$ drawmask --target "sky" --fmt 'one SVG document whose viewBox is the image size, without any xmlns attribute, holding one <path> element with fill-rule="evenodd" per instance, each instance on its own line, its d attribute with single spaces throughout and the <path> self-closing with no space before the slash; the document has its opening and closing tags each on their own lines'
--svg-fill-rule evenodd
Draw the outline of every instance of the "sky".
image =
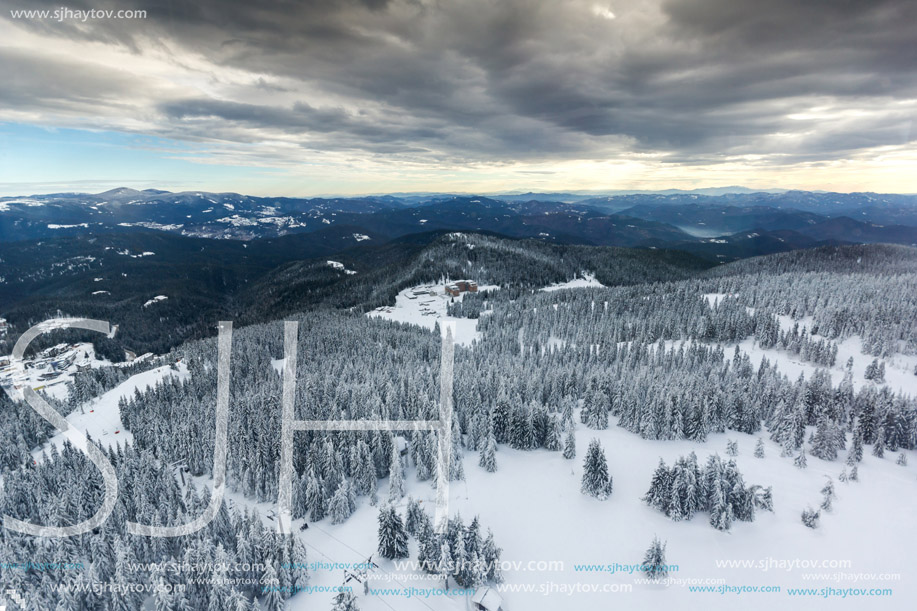
<svg viewBox="0 0 917 611">
<path fill-rule="evenodd" d="M 431 0 L 203 1 L 155 0 L 3 0 L 0 12 L 0 195 L 103 190 L 117 186 L 298 196 L 398 192 L 478 192 L 658 189 L 727 186 L 917 193 L 917 3 L 910 0 Z M 18 13 L 19 9 L 50 11 L 47 15 Z"/>
</svg>

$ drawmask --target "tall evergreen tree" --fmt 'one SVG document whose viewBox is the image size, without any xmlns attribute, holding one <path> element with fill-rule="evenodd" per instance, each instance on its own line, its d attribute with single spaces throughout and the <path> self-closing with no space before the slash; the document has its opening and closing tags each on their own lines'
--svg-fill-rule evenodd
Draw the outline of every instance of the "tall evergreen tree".
<svg viewBox="0 0 917 611">
<path fill-rule="evenodd" d="M 668 567 L 666 563 L 665 552 L 666 544 L 659 541 L 658 537 L 654 537 L 653 541 L 645 553 L 643 561 L 641 564 L 641 571 L 645 574 L 647 578 L 655 581 L 665 579 L 668 575 Z"/>
<path fill-rule="evenodd" d="M 480 451 L 479 464 L 485 471 L 492 473 L 497 471 L 496 455 L 496 440 L 491 434 Z"/>
<path fill-rule="evenodd" d="M 605 454 L 598 439 L 593 439 L 590 443 L 584 463 L 584 468 L 581 489 L 582 493 L 596 497 L 600 500 L 605 500 L 613 491 L 613 481 L 609 473 Z"/>
<path fill-rule="evenodd" d="M 574 431 L 571 428 L 567 433 L 564 444 L 563 455 L 564 458 L 569 460 L 574 458 L 576 454 L 576 440 Z"/>
<path fill-rule="evenodd" d="M 408 536 L 401 518 L 393 506 L 387 506 L 380 509 L 378 520 L 379 524 L 378 533 L 378 551 L 382 557 L 391 559 L 408 557 Z"/>
</svg>

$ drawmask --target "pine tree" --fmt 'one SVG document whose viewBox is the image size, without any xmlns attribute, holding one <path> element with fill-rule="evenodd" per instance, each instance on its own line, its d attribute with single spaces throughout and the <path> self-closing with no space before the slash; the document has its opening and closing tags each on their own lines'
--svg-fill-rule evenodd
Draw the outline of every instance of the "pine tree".
<svg viewBox="0 0 917 611">
<path fill-rule="evenodd" d="M 803 511 L 801 516 L 803 524 L 810 528 L 814 529 L 818 527 L 818 523 L 820 516 L 820 512 L 816 511 L 810 507 Z"/>
<path fill-rule="evenodd" d="M 764 489 L 763 493 L 760 497 L 758 504 L 758 506 L 762 509 L 773 513 L 774 511 L 772 489 L 773 488 L 769 486 Z"/>
<path fill-rule="evenodd" d="M 724 531 L 728 531 L 731 527 L 732 522 L 734 518 L 734 513 L 731 505 L 726 502 L 725 495 L 718 485 L 718 491 L 714 497 L 714 503 L 711 507 L 710 516 L 710 525 L 719 530 Z"/>
<path fill-rule="evenodd" d="M 417 536 L 420 531 L 422 522 L 426 519 L 425 511 L 420 507 L 420 503 L 411 497 L 408 498 L 405 521 L 405 529 L 408 534 L 412 536 Z"/>
<path fill-rule="evenodd" d="M 574 430 L 573 432 L 572 427 L 567 433 L 564 444 L 563 455 L 564 458 L 569 460 L 574 458 L 576 454 L 576 440 Z"/>
<path fill-rule="evenodd" d="M 816 431 L 813 435 L 811 453 L 822 460 L 831 461 L 837 458 L 838 450 L 837 442 L 838 438 L 834 424 L 828 420 L 827 416 L 823 414 L 818 420 Z"/>
<path fill-rule="evenodd" d="M 898 457 L 896 464 L 902 466 L 907 466 L 907 457 L 905 453 L 901 452 Z"/>
<path fill-rule="evenodd" d="M 797 468 L 804 469 L 807 467 L 807 462 L 805 449 L 803 447 L 797 456 L 794 460 L 794 464 Z"/>
<path fill-rule="evenodd" d="M 392 504 L 397 504 L 405 495 L 403 475 L 403 470 L 400 453 L 397 443 L 392 443 L 392 450 L 389 473 L 389 486 L 388 501 Z"/>
<path fill-rule="evenodd" d="M 497 471 L 496 454 L 496 440 L 491 434 L 480 451 L 479 464 L 487 472 L 492 473 Z"/>
<path fill-rule="evenodd" d="M 439 542 L 435 534 L 430 519 L 419 522 L 417 531 L 418 551 L 418 562 L 422 570 L 428 573 L 437 573 L 436 566 L 439 556 Z"/>
<path fill-rule="evenodd" d="M 852 466 L 861 461 L 863 457 L 864 431 L 862 426 L 858 425 L 854 431 L 853 442 L 849 451 L 847 461 L 848 466 Z"/>
<path fill-rule="evenodd" d="M 759 438 L 757 441 L 756 446 L 754 452 L 754 457 L 759 458 L 765 458 L 765 447 L 763 439 Z"/>
<path fill-rule="evenodd" d="M 670 514 L 670 507 L 672 500 L 672 474 L 661 457 L 659 463 L 654 473 L 649 490 L 643 497 L 644 502 L 668 515 Z"/>
<path fill-rule="evenodd" d="M 359 607 L 357 603 L 357 599 L 352 590 L 348 589 L 338 593 L 334 600 L 334 606 L 332 607 L 332 611 L 359 611 Z"/>
<path fill-rule="evenodd" d="M 382 557 L 391 559 L 408 557 L 408 536 L 403 523 L 400 517 L 393 506 L 389 506 L 381 508 L 378 519 L 379 524 L 378 535 L 378 551 Z"/>
<path fill-rule="evenodd" d="M 456 566 L 456 562 L 453 558 L 450 548 L 449 542 L 447 538 L 443 537 L 441 542 L 437 566 L 437 572 L 444 577 L 445 583 L 445 587 L 449 588 L 449 579 L 454 573 Z"/>
<path fill-rule="evenodd" d="M 305 501 L 309 511 L 309 519 L 314 522 L 321 520 L 325 515 L 325 501 L 323 487 L 315 474 L 313 469 L 310 469 L 305 496 Z"/>
<path fill-rule="evenodd" d="M 820 508 L 828 512 L 832 511 L 832 504 L 835 497 L 835 492 L 834 485 L 830 477 L 821 491 L 823 498 Z"/>
<path fill-rule="evenodd" d="M 606 398 L 600 389 L 594 388 L 584 396 L 584 407 L 581 412 L 581 419 L 586 426 L 593 429 L 603 430 L 608 428 L 608 411 Z"/>
<path fill-rule="evenodd" d="M 560 423 L 556 416 L 552 416 L 550 419 L 549 429 L 546 437 L 544 446 L 547 450 L 554 451 L 560 451 L 562 448 L 562 432 Z"/>
<path fill-rule="evenodd" d="M 492 583 L 500 583 L 503 581 L 500 563 L 500 558 L 502 551 L 496 544 L 492 532 L 488 529 L 488 535 L 485 539 L 482 546 L 482 552 L 483 560 L 487 569 L 486 581 Z"/>
<path fill-rule="evenodd" d="M 267 593 L 262 602 L 264 608 L 268 611 L 282 611 L 284 606 L 284 598 L 281 591 L 281 585 L 276 571 L 272 563 L 268 563 L 267 567 L 261 579 L 261 591 Z"/>
<path fill-rule="evenodd" d="M 452 441 L 451 462 L 449 474 L 449 479 L 455 481 L 460 481 L 465 479 L 462 456 L 463 454 L 461 446 L 461 436 L 458 421 L 457 419 L 453 421 L 451 443 Z"/>
<path fill-rule="evenodd" d="M 645 554 L 641 567 L 641 571 L 645 574 L 647 578 L 655 581 L 665 579 L 668 575 L 668 568 L 666 562 L 665 554 L 666 544 L 659 541 L 658 537 L 654 537 L 653 541 Z"/>
<path fill-rule="evenodd" d="M 738 445 L 736 441 L 732 440 L 727 440 L 727 445 L 726 454 L 731 457 L 734 457 L 738 455 Z"/>
<path fill-rule="evenodd" d="M 331 499 L 328 506 L 328 513 L 330 514 L 332 524 L 338 524 L 342 523 L 348 519 L 355 509 L 355 503 L 353 497 L 352 488 L 348 480 L 344 479 L 340 484 Z"/>
<path fill-rule="evenodd" d="M 884 361 L 880 363 L 878 359 L 874 359 L 867 367 L 865 371 L 864 378 L 872 381 L 878 384 L 881 384 L 885 382 L 885 365 Z"/>
<path fill-rule="evenodd" d="M 584 463 L 581 492 L 595 497 L 603 501 L 611 494 L 613 486 L 611 476 L 609 475 L 606 457 L 598 439 L 593 439 L 590 443 Z"/>
<path fill-rule="evenodd" d="M 884 458 L 885 442 L 885 436 L 884 427 L 879 427 L 876 440 L 873 446 L 872 455 L 879 458 Z"/>
</svg>

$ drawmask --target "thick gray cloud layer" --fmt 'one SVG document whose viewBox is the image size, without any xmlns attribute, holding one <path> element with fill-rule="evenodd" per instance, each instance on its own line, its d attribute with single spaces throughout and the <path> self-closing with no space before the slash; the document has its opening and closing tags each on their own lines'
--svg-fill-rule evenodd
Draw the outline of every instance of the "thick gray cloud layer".
<svg viewBox="0 0 917 611">
<path fill-rule="evenodd" d="M 770 164 L 843 158 L 874 147 L 909 145 L 917 136 L 913 126 L 917 85 L 917 4 L 911 0 L 687 0 L 593 2 L 532 0 L 339 0 L 262 2 L 199 0 L 194 2 L 135 0 L 128 2 L 68 2 L 69 9 L 144 9 L 146 20 L 15 20 L 15 25 L 55 39 L 100 42 L 130 50 L 137 58 L 159 51 L 182 67 L 191 56 L 208 58 L 214 87 L 181 93 L 145 90 L 142 68 L 99 72 L 76 56 L 66 63 L 0 47 L 0 64 L 8 76 L 0 90 L 0 106 L 10 111 L 82 114 L 95 103 L 111 114 L 141 112 L 155 133 L 163 136 L 242 143 L 282 138 L 307 150 L 354 151 L 369 155 L 400 155 L 420 162 L 479 162 L 596 159 L 644 153 L 678 163 L 711 163 L 750 155 Z M 224 82 L 223 71 L 252 75 L 246 87 Z M 60 8 L 60 0 L 23 3 L 23 8 Z"/>
</svg>

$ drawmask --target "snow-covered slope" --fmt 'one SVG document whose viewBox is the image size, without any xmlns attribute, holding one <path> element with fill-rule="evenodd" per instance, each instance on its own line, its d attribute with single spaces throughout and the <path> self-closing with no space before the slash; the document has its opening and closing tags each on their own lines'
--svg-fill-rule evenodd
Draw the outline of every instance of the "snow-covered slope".
<svg viewBox="0 0 917 611">
<path fill-rule="evenodd" d="M 859 468 L 859 482 L 836 483 L 837 497 L 832 513 L 822 512 L 820 529 L 812 530 L 800 523 L 800 512 L 808 506 L 819 507 L 820 490 L 828 477 L 836 479 L 844 464 L 810 457 L 807 470 L 794 467 L 792 459 L 779 457 L 780 448 L 765 438 L 765 459 L 752 457 L 756 437 L 737 433 L 714 435 L 706 443 L 644 440 L 618 427 L 598 432 L 580 426 L 576 432 L 578 457 L 569 462 L 559 452 L 514 450 L 501 446 L 497 456 L 499 471 L 490 475 L 477 465 L 477 453 L 465 453 L 466 481 L 452 483 L 450 509 L 467 520 L 480 514 L 482 525 L 493 529 L 503 550 L 505 584 L 499 588 L 509 610 L 545 611 L 563 608 L 585 610 L 664 608 L 679 609 L 890 609 L 888 596 L 789 596 L 790 588 L 892 588 L 894 601 L 907 601 L 917 595 L 917 585 L 908 577 L 917 571 L 909 546 L 895 544 L 902 534 L 895 525 L 910 523 L 917 500 L 914 467 L 898 467 L 892 457 L 865 456 Z M 736 522 L 729 533 L 718 532 L 707 523 L 707 514 L 698 514 L 690 522 L 675 522 L 641 502 L 660 456 L 669 464 L 694 450 L 702 461 L 713 452 L 725 457 L 726 439 L 738 440 L 739 454 L 735 459 L 747 482 L 774 487 L 775 513 L 759 512 L 755 523 Z M 377 509 L 364 502 L 347 522 L 333 527 L 326 518 L 300 534 L 316 562 L 357 563 L 375 552 Z M 668 586 L 636 583 L 642 576 L 625 571 L 585 571 L 581 565 L 638 565 L 654 535 L 667 542 L 667 563 L 679 566 L 670 573 Z M 606 451 L 615 491 L 607 501 L 600 501 L 580 494 L 583 453 L 592 438 L 598 438 Z M 408 599 L 390 592 L 383 596 L 360 596 L 363 611 L 426 608 L 449 610 L 466 608 L 464 597 L 435 594 Z M 442 588 L 442 579 L 402 570 L 376 557 L 381 569 L 370 574 L 371 588 Z M 293 609 L 330 608 L 332 593 L 301 594 L 291 601 Z M 340 586 L 345 571 L 340 568 L 313 570 L 312 585 Z M 692 592 L 689 586 L 780 587 L 780 592 Z M 435 498 L 429 482 L 417 483 L 408 469 L 408 493 L 432 506 Z M 876 515 L 875 498 L 896 499 L 883 505 L 881 518 Z M 917 464 L 914 452 L 908 452 L 911 465 Z M 386 485 L 380 483 L 380 497 L 385 498 Z M 883 580 L 869 579 L 868 574 L 886 576 Z M 742 569 L 743 560 L 755 566 Z"/>
<path fill-rule="evenodd" d="M 580 277 L 578 277 L 564 283 L 556 283 L 541 289 L 543 291 L 548 292 L 567 289 L 580 288 L 587 288 L 600 287 L 604 286 L 595 278 L 595 275 L 587 272 L 582 272 Z"/>
<path fill-rule="evenodd" d="M 101 445 L 110 447 L 118 443 L 124 444 L 132 440 L 133 436 L 122 424 L 118 405 L 121 398 L 131 398 L 138 389 L 142 391 L 155 385 L 162 380 L 170 376 L 185 378 L 188 374 L 184 364 L 179 363 L 176 371 L 168 365 L 159 367 L 134 375 L 116 387 L 100 396 L 91 400 L 66 417 L 67 421 L 73 428 L 66 433 L 54 435 L 44 446 L 33 451 L 33 455 L 37 460 L 52 443 L 60 450 L 67 438 L 77 447 L 82 447 L 80 441 L 69 434 L 73 430 L 83 433 Z"/>
<path fill-rule="evenodd" d="M 478 336 L 476 319 L 449 317 L 447 313 L 447 307 L 451 300 L 461 301 L 465 293 L 453 297 L 445 293 L 443 284 L 434 284 L 430 285 L 420 285 L 403 290 L 397 295 L 395 305 L 378 308 L 366 314 L 371 317 L 418 325 L 432 330 L 437 322 L 450 321 L 455 324 L 456 335 L 455 340 L 457 344 L 469 346 Z M 479 286 L 479 291 L 495 290 L 500 287 L 489 285 Z"/>
</svg>

